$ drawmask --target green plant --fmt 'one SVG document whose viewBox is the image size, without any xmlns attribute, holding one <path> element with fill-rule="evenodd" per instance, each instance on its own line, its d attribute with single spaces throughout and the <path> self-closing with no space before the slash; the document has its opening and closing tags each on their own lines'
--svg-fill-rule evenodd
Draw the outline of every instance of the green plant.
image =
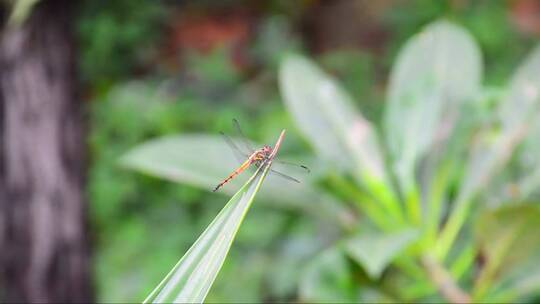
<svg viewBox="0 0 540 304">
<path fill-rule="evenodd" d="M 314 162 L 318 182 L 289 186 L 277 184 L 270 180 L 260 192 L 275 201 L 296 201 L 297 205 L 317 204 L 316 212 L 334 221 L 341 231 L 323 252 L 306 265 L 299 286 L 299 299 L 306 301 L 415 301 L 422 300 L 460 302 L 510 301 L 530 299 L 540 288 L 537 266 L 540 238 L 534 231 L 540 228 L 540 209 L 534 204 L 522 202 L 534 200 L 539 180 L 540 164 L 534 156 L 538 148 L 540 79 L 537 72 L 540 68 L 540 48 L 535 49 L 517 71 L 508 87 L 502 91 L 482 87 L 482 62 L 480 52 L 471 36 L 459 26 L 445 21 L 439 21 L 429 25 L 406 44 L 394 65 L 388 89 L 388 102 L 383 121 L 383 129 L 379 130 L 357 112 L 349 96 L 335 81 L 306 59 L 299 56 L 289 56 L 282 64 L 279 77 L 281 91 L 288 111 L 318 156 Z M 173 146 L 162 146 L 156 141 L 153 154 L 133 168 L 147 173 L 209 189 L 232 165 L 221 152 L 224 148 L 217 137 L 180 135 Z M 350 217 L 357 210 L 361 211 L 362 218 Z"/>
<path fill-rule="evenodd" d="M 260 187 L 270 168 L 272 160 L 278 151 L 286 131 L 282 132 L 266 164 L 259 167 L 255 173 L 248 181 L 231 199 L 194 244 L 163 280 L 151 293 L 144 302 L 155 302 L 159 303 L 168 302 L 203 302 L 223 263 L 236 234 Z M 133 151 L 124 157 L 123 161 L 126 166 L 132 165 L 136 167 L 145 162 L 152 153 L 155 145 L 148 147 L 141 147 Z"/>
</svg>

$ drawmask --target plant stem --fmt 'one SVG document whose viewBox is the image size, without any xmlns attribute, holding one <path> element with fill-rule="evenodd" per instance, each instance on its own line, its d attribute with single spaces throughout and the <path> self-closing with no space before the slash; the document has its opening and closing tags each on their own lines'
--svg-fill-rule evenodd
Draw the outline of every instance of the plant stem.
<svg viewBox="0 0 540 304">
<path fill-rule="evenodd" d="M 447 300 L 451 303 L 471 303 L 471 297 L 460 288 L 446 269 L 444 269 L 433 257 L 426 255 L 421 259 L 424 266 L 429 276 L 441 295 Z"/>
</svg>

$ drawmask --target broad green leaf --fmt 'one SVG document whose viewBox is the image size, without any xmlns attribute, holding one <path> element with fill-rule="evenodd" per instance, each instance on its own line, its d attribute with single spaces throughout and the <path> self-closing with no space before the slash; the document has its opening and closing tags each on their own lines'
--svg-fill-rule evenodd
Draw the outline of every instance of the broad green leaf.
<svg viewBox="0 0 540 304">
<path fill-rule="evenodd" d="M 482 198 L 486 197 L 489 204 L 493 206 L 501 205 L 510 201 L 525 201 L 532 200 L 540 194 L 539 190 L 540 182 L 540 162 L 537 156 L 540 154 L 540 120 L 535 120 L 523 143 L 516 151 L 516 157 L 510 160 L 508 164 L 509 170 L 503 174 L 497 175 L 490 186 L 487 195 L 483 193 Z"/>
<path fill-rule="evenodd" d="M 459 26 L 445 21 L 438 21 L 427 26 L 422 32 L 411 38 L 399 55 L 391 74 L 388 95 L 388 104 L 384 119 L 385 134 L 394 164 L 394 169 L 405 192 L 412 186 L 416 161 L 427 152 L 434 143 L 444 141 L 452 129 L 462 103 L 471 99 L 479 92 L 482 70 L 480 51 L 471 36 Z"/>
<path fill-rule="evenodd" d="M 281 92 L 288 110 L 294 119 L 298 128 L 302 131 L 313 146 L 320 157 L 338 168 L 350 170 L 358 180 L 383 201 L 389 212 L 394 216 L 398 216 L 399 211 L 394 203 L 395 199 L 384 166 L 383 159 L 377 136 L 372 125 L 354 108 L 351 98 L 333 79 L 324 73 L 310 61 L 302 57 L 290 55 L 282 64 L 279 77 Z"/>
<path fill-rule="evenodd" d="M 540 47 L 537 47 L 521 65 L 512 79 L 507 95 L 501 102 L 497 110 L 499 114 L 500 130 L 494 130 L 487 128 L 481 131 L 473 145 L 466 164 L 465 173 L 456 201 L 455 206 L 444 229 L 439 242 L 438 254 L 442 257 L 447 253 L 465 220 L 469 211 L 470 205 L 472 200 L 479 190 L 487 186 L 499 169 L 508 162 L 517 145 L 521 143 L 532 127 L 534 120 L 540 113 L 539 109 L 540 105 L 540 77 L 537 72 L 540 68 Z"/>
<path fill-rule="evenodd" d="M 498 113 L 502 124 L 501 129 L 513 129 L 529 121 L 538 114 L 540 103 L 540 76 L 538 72 L 540 68 L 540 45 L 538 45 L 520 66 L 511 80 L 510 87 L 507 95 L 500 104 L 498 108 Z"/>
<path fill-rule="evenodd" d="M 506 180 L 506 187 L 499 192 L 499 203 L 508 200 L 527 200 L 535 191 L 540 183 L 540 162 L 536 156 L 540 153 L 540 123 L 538 119 L 540 115 L 540 77 L 537 72 L 540 67 L 540 46 L 538 46 L 518 69 L 510 84 L 509 92 L 501 102 L 497 110 L 501 126 L 501 141 L 505 138 L 515 138 L 516 146 L 521 137 L 525 136 L 522 149 L 517 154 L 519 172 L 515 175 L 513 180 Z M 492 151 L 487 154 L 495 157 L 504 152 L 489 147 Z M 485 171 L 489 168 L 480 169 L 475 168 L 470 171 L 481 172 Z"/>
<path fill-rule="evenodd" d="M 540 234 L 534 232 L 540 230 L 540 210 L 537 205 L 527 204 L 522 204 L 518 205 L 509 205 L 485 212 L 476 224 L 475 235 L 479 249 L 485 257 L 485 263 L 477 280 L 474 291 L 474 295 L 477 300 L 482 299 L 485 295 L 492 283 L 503 277 L 511 270 L 520 265 L 527 262 L 533 255 L 538 253 L 540 249 Z"/>
<path fill-rule="evenodd" d="M 248 181 L 229 201 L 217 216 L 187 252 L 148 297 L 144 302 L 163 303 L 202 303 L 219 272 L 236 234 L 264 179 L 269 170 L 271 163 L 260 167 Z M 285 134 L 283 130 L 271 156 L 271 160 L 275 155 Z"/>
<path fill-rule="evenodd" d="M 537 254 L 521 265 L 515 267 L 511 270 L 494 285 L 490 294 L 485 297 L 485 302 L 499 303 L 522 302 L 531 302 L 530 298 L 536 296 L 540 291 L 540 264 L 537 262 L 540 257 L 538 253 Z"/>
<path fill-rule="evenodd" d="M 136 147 L 130 151 L 122 158 L 121 163 L 128 168 L 176 182 L 192 185 L 210 191 L 223 179 L 239 166 L 238 160 L 234 157 L 233 153 L 220 136 L 190 134 L 186 135 L 168 136 L 150 141 Z M 347 211 L 337 202 L 327 195 L 318 191 L 311 186 L 308 180 L 309 176 L 300 176 L 301 183 L 291 182 L 273 174 L 269 174 L 266 180 L 265 187 L 259 192 L 259 197 L 280 206 L 300 208 L 319 216 L 328 216 L 335 220 L 342 222 L 349 222 Z M 232 193 L 246 180 L 248 173 L 243 173 L 219 190 L 220 193 Z M 295 177 L 294 172 L 287 172 L 287 167 L 278 169 Z M 277 168 L 276 163 L 273 168 Z"/>
<path fill-rule="evenodd" d="M 490 140 L 480 144 L 477 149 L 472 151 L 468 163 L 466 175 L 462 188 L 461 196 L 470 197 L 480 188 L 486 185 L 495 172 L 499 168 L 509 159 L 514 149 L 528 133 L 533 124 L 534 119 L 540 114 L 540 76 L 537 72 L 540 68 L 540 45 L 531 54 L 521 65 L 512 79 L 507 95 L 501 102 L 497 110 L 501 124 L 499 132 L 494 134 L 490 130 L 491 136 L 484 136 Z"/>
<path fill-rule="evenodd" d="M 361 170 L 367 176 L 379 180 L 384 179 L 384 172 L 380 149 L 377 143 L 376 135 L 371 124 L 367 121 L 354 109 L 352 100 L 335 81 L 306 59 L 299 56 L 290 56 L 283 63 L 280 72 L 280 88 L 287 107 L 299 128 L 307 137 L 322 158 L 335 163 L 345 168 L 350 168 L 350 160 L 355 161 L 356 169 Z"/>
<path fill-rule="evenodd" d="M 492 140 L 479 147 L 479 149 L 472 151 L 467 172 L 467 175 L 462 188 L 467 192 L 462 195 L 469 196 L 487 183 L 495 173 L 497 168 L 500 168 L 508 159 L 514 149 L 528 133 L 533 125 L 533 123 L 538 117 L 540 113 L 540 75 L 537 73 L 540 68 L 540 47 L 539 45 L 520 66 L 511 80 L 507 95 L 499 104 L 497 111 L 501 125 L 500 126 L 500 131 L 491 136 Z"/>
<path fill-rule="evenodd" d="M 358 291 L 358 287 L 354 281 L 345 254 L 337 247 L 333 247 L 324 251 L 312 260 L 306 268 L 300 283 L 299 290 L 300 301 L 308 303 L 350 303 L 357 302 L 359 298 Z"/>
<path fill-rule="evenodd" d="M 378 279 L 384 270 L 393 260 L 406 249 L 409 244 L 417 239 L 418 235 L 417 230 L 409 229 L 392 233 L 363 233 L 350 239 L 346 243 L 346 247 L 348 254 L 358 262 L 366 271 L 371 278 Z"/>
<path fill-rule="evenodd" d="M 515 181 L 517 190 L 513 199 L 524 200 L 529 200 L 532 195 L 539 194 L 538 190 L 540 185 L 540 161 L 537 156 L 540 155 L 540 120 L 537 119 L 534 123 L 534 125 L 524 142 L 523 148 L 518 156 L 518 159 L 520 167 L 520 173 L 517 181 Z"/>
</svg>

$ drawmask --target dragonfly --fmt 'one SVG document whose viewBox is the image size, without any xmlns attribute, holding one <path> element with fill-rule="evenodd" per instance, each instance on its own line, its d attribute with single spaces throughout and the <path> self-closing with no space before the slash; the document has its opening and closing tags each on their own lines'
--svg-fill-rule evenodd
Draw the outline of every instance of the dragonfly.
<svg viewBox="0 0 540 304">
<path fill-rule="evenodd" d="M 268 145 L 264 145 L 260 148 L 255 150 L 249 141 L 245 136 L 240 126 L 239 122 L 235 119 L 232 120 L 234 128 L 241 141 L 243 149 L 242 149 L 227 135 L 223 132 L 220 132 L 225 141 L 230 148 L 241 165 L 232 172 L 213 189 L 213 192 L 215 192 L 252 165 L 258 168 L 268 161 L 273 151 L 272 147 Z M 275 163 L 297 167 L 308 173 L 311 171 L 307 166 L 278 160 L 274 160 Z M 270 173 L 285 179 L 297 183 L 301 182 L 297 179 L 270 168 Z"/>
</svg>

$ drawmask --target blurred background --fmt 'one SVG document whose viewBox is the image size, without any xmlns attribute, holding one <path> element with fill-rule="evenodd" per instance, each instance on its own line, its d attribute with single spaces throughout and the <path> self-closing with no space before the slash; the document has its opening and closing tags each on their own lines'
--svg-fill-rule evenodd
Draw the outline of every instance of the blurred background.
<svg viewBox="0 0 540 304">
<path fill-rule="evenodd" d="M 465 27 L 476 39 L 484 55 L 486 85 L 495 87 L 506 83 L 520 61 L 540 38 L 540 2 L 533 0 L 358 1 L 350 0 L 184 1 L 161 0 L 69 1 L 43 0 L 31 2 L 19 23 L 11 15 L 9 1 L 3 3 L 2 63 L 1 132 L 0 198 L 2 202 L 0 228 L 2 244 L 0 294 L 4 300 L 130 302 L 143 300 L 222 208 L 228 197 L 202 188 L 169 182 L 120 167 L 119 158 L 130 149 L 150 139 L 178 133 L 211 133 L 230 130 L 230 119 L 237 118 L 254 141 L 271 143 L 280 129 L 288 128 L 283 154 L 308 156 L 313 153 L 285 110 L 278 90 L 277 73 L 280 60 L 289 52 L 305 53 L 339 81 L 354 98 L 357 107 L 370 122 L 380 123 L 389 71 L 405 41 L 428 23 L 443 17 Z M 299 270 L 338 233 L 336 227 L 311 215 L 313 211 L 257 199 L 241 228 L 223 268 L 207 298 L 210 302 L 269 302 L 298 301 L 303 278 Z"/>
</svg>

